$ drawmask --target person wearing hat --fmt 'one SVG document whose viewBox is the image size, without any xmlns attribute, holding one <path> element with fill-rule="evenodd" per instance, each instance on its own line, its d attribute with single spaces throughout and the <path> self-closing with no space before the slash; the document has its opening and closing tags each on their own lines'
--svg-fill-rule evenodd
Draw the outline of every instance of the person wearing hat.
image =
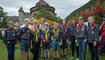
<svg viewBox="0 0 105 60">
<path fill-rule="evenodd" d="M 9 21 L 8 23 L 8 27 L 5 32 L 5 34 L 3 38 L 3 42 L 6 44 L 8 51 L 8 60 L 14 60 L 15 48 L 15 46 L 17 42 L 17 34 L 16 36 L 17 32 L 14 28 L 14 26 L 13 21 Z"/>
<path fill-rule="evenodd" d="M 59 60 L 59 56 L 60 46 L 61 35 L 61 31 L 59 29 L 59 24 L 58 23 L 54 23 L 54 27 L 52 31 L 52 35 L 51 40 L 52 38 L 52 43 L 53 55 L 53 60 L 57 60 L 55 59 Z M 57 53 L 57 58 L 56 56 Z"/>
<path fill-rule="evenodd" d="M 60 44 L 61 46 L 61 59 L 66 59 L 67 60 L 67 56 L 66 56 L 68 44 L 67 42 L 69 41 L 69 33 L 68 26 L 66 26 L 66 20 L 65 19 L 61 22 L 63 23 L 60 28 L 62 37 L 61 40 Z"/>
<path fill-rule="evenodd" d="M 87 39 L 89 47 L 91 54 L 91 60 L 99 60 L 97 47 L 99 40 L 99 26 L 96 24 L 95 24 L 94 20 L 96 19 L 92 16 L 88 17 L 88 22 L 89 22 L 87 34 Z"/>
<path fill-rule="evenodd" d="M 44 55 L 44 60 L 48 59 L 49 60 L 50 60 L 50 53 L 49 49 L 50 51 L 51 39 L 51 32 L 48 28 L 48 23 L 46 21 L 44 24 L 43 37 L 44 35 L 43 43 Z"/>
<path fill-rule="evenodd" d="M 33 48 L 33 60 L 39 60 L 39 54 L 40 48 L 41 36 L 40 37 L 41 33 L 37 25 L 33 27 L 32 35 L 31 48 L 32 50 Z"/>
<path fill-rule="evenodd" d="M 31 37 L 32 39 L 32 34 L 31 29 L 27 26 L 29 26 L 29 19 L 25 19 L 24 21 L 24 25 L 26 25 L 20 29 L 20 47 L 22 56 L 22 60 L 27 60 L 28 58 L 28 52 L 30 47 Z"/>
<path fill-rule="evenodd" d="M 87 40 L 86 37 L 87 37 L 87 33 L 86 33 L 87 32 L 87 26 L 84 24 L 84 22 L 83 22 L 83 17 L 79 17 L 79 21 L 76 28 L 76 40 L 75 41 L 76 43 L 78 43 L 79 46 L 79 58 L 80 60 L 85 60 L 85 56 L 86 56 L 86 51 L 85 51 L 86 50 L 86 45 L 85 44 Z M 83 55 L 83 58 L 82 58 L 82 55 Z M 83 54 L 82 54 L 83 53 Z"/>
<path fill-rule="evenodd" d="M 72 18 L 71 20 L 71 24 L 69 28 L 70 28 L 70 38 L 69 36 L 70 40 L 69 38 L 70 42 L 70 46 L 72 50 L 72 57 L 69 59 L 73 60 L 74 58 L 74 50 L 76 46 L 77 57 L 76 60 L 79 60 L 79 47 L 77 42 L 75 46 L 75 42 L 76 34 L 76 29 L 77 25 L 75 19 Z"/>
<path fill-rule="evenodd" d="M 100 37 L 101 45 L 99 49 L 98 54 L 100 55 L 104 52 L 102 52 L 105 47 L 105 18 L 102 20 L 104 20 L 99 29 L 101 30 L 101 36 Z"/>
</svg>

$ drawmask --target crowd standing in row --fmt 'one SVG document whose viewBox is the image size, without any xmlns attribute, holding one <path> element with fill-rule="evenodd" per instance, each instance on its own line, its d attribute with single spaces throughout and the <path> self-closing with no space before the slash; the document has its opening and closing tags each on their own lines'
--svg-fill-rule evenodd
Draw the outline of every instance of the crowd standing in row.
<svg viewBox="0 0 105 60">
<path fill-rule="evenodd" d="M 22 60 L 29 60 L 28 56 L 28 52 L 30 48 L 33 55 L 33 60 L 39 60 L 39 58 L 41 51 L 42 50 L 44 51 L 43 55 L 44 55 L 43 59 L 46 60 L 51 60 L 50 55 L 50 49 L 52 49 L 53 53 L 53 60 L 68 60 L 67 53 L 67 52 L 71 50 L 67 50 L 68 46 L 69 43 L 72 51 L 72 55 L 71 60 L 74 59 L 74 50 L 76 46 L 76 53 L 77 57 L 76 60 L 87 60 L 85 59 L 86 53 L 86 48 L 88 44 L 90 50 L 91 56 L 91 60 L 99 60 L 99 55 L 103 54 L 102 53 L 103 48 L 105 48 L 105 23 L 104 21 L 100 27 L 94 22 L 95 20 L 96 19 L 92 16 L 91 16 L 87 18 L 88 24 L 84 24 L 84 21 L 82 17 L 79 17 L 78 20 L 78 24 L 74 18 L 71 19 L 71 25 L 69 26 L 64 18 L 64 20 L 62 20 L 62 25 L 59 24 L 55 22 L 52 29 L 50 29 L 50 27 L 47 21 L 44 21 L 42 25 L 40 24 L 38 24 L 37 20 L 33 20 L 34 25 L 30 28 L 29 25 L 29 19 L 26 18 L 24 21 L 24 25 L 20 28 L 18 29 L 14 29 L 14 23 L 11 21 L 8 22 L 8 27 L 5 32 L 5 34 L 3 38 L 3 41 L 7 47 L 8 51 L 8 60 L 14 60 L 15 47 L 18 42 L 20 43 L 20 47 L 22 58 Z M 102 31 L 101 33 L 102 41 L 103 39 L 102 44 L 99 49 L 99 53 L 97 47 L 97 46 L 99 42 L 99 33 L 100 29 Z M 44 48 L 42 49 L 40 48 Z"/>
</svg>

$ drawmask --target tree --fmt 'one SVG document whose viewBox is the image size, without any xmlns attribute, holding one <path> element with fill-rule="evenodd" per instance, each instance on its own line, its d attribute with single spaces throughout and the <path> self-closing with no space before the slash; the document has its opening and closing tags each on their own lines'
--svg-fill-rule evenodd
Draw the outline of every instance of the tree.
<svg viewBox="0 0 105 60">
<path fill-rule="evenodd" d="M 49 20 L 58 22 L 62 20 L 60 19 L 62 18 L 58 17 L 44 8 L 43 7 L 40 11 L 39 9 L 39 12 L 35 13 L 33 17 L 37 17 L 35 18 L 38 19 L 42 17 L 43 17 Z"/>
<path fill-rule="evenodd" d="M 8 15 L 4 12 L 2 7 L 0 7 L 0 28 L 6 28 L 7 26 L 6 18 L 7 16 L 5 15 Z"/>
</svg>

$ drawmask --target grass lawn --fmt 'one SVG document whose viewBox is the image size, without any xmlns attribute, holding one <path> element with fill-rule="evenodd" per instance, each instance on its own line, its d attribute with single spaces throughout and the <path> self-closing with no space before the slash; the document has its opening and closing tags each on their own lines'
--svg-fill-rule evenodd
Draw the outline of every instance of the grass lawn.
<svg viewBox="0 0 105 60">
<path fill-rule="evenodd" d="M 8 55 L 6 47 L 3 43 L 1 39 L 0 42 L 0 60 L 8 60 Z M 20 49 L 18 44 L 18 48 L 16 48 L 15 55 L 15 60 L 22 60 Z M 89 51 L 87 51 L 86 56 L 86 60 L 91 60 L 90 57 L 91 59 Z M 67 55 L 69 59 L 70 60 L 71 54 L 71 50 L 72 49 L 68 48 L 68 52 Z M 101 56 L 100 55 L 100 60 L 105 60 L 105 55 Z M 30 60 L 32 60 L 32 55 L 29 51 L 29 56 Z M 42 58 L 43 54 L 40 56 L 40 60 L 44 60 Z M 52 50 L 50 54 L 50 55 L 52 59 Z"/>
</svg>

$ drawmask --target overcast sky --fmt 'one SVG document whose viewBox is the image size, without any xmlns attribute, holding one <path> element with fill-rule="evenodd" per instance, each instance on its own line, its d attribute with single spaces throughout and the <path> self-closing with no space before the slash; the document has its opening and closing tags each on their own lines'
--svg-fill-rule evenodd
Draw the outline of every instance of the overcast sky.
<svg viewBox="0 0 105 60">
<path fill-rule="evenodd" d="M 90 0 L 44 0 L 48 3 L 50 4 L 48 5 L 55 7 L 57 15 L 58 16 L 60 16 L 62 18 L 66 18 L 69 14 L 75 10 L 89 1 Z M 5 12 L 7 12 L 9 16 L 13 16 L 16 15 L 17 16 L 18 15 L 18 11 L 20 7 L 21 6 L 22 6 L 25 12 L 29 12 L 29 9 L 34 6 L 35 6 L 35 4 L 40 0 L 0 0 L 0 6 L 2 6 L 3 7 Z"/>
</svg>

